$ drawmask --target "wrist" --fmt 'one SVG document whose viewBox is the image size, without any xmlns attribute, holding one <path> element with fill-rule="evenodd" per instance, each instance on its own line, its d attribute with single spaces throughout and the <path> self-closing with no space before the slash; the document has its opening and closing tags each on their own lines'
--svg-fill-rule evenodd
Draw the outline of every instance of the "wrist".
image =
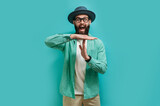
<svg viewBox="0 0 160 106">
<path fill-rule="evenodd" d="M 88 55 L 85 59 L 85 60 L 89 60 L 90 58 Z"/>
<path fill-rule="evenodd" d="M 75 39 L 75 35 L 73 34 L 71 34 L 70 37 L 71 39 Z"/>
<path fill-rule="evenodd" d="M 87 62 L 89 62 L 91 60 L 91 56 L 89 54 L 88 57 L 84 60 Z"/>
</svg>

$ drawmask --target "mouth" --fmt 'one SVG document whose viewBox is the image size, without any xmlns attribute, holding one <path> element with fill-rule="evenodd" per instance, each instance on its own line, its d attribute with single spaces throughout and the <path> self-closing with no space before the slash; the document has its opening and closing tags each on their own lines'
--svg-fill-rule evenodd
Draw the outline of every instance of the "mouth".
<svg viewBox="0 0 160 106">
<path fill-rule="evenodd" d="M 81 31 L 85 31 L 85 26 L 80 26 L 79 29 Z"/>
</svg>

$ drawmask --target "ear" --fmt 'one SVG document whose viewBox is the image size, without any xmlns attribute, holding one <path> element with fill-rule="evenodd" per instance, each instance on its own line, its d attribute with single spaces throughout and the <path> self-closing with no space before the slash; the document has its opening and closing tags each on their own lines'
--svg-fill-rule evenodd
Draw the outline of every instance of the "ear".
<svg viewBox="0 0 160 106">
<path fill-rule="evenodd" d="M 73 24 L 75 24 L 75 21 L 73 19 Z"/>
<path fill-rule="evenodd" d="M 91 18 L 89 21 L 89 24 L 91 24 Z"/>
</svg>

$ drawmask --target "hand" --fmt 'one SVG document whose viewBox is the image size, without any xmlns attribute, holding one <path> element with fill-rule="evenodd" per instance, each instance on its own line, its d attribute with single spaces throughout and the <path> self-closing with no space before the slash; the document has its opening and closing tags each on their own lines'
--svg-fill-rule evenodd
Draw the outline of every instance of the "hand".
<svg viewBox="0 0 160 106">
<path fill-rule="evenodd" d="M 98 39 L 96 37 L 92 37 L 87 35 L 79 34 L 71 34 L 70 38 L 71 36 L 71 39 L 86 40 L 91 40 Z"/>
<path fill-rule="evenodd" d="M 79 46 L 81 51 L 81 53 L 82 57 L 86 60 L 90 59 L 90 58 L 87 53 L 87 51 L 85 45 L 85 40 L 83 40 L 83 49 L 80 44 Z"/>
</svg>

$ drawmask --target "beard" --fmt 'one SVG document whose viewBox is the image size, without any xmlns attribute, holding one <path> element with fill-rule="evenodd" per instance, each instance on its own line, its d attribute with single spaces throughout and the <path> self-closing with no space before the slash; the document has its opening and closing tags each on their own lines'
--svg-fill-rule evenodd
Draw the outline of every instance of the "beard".
<svg viewBox="0 0 160 106">
<path fill-rule="evenodd" d="M 74 25 L 76 32 L 76 34 L 81 34 L 88 35 L 90 26 L 91 25 L 85 26 L 85 31 L 84 32 L 80 32 L 79 30 L 80 28 L 75 25 Z"/>
</svg>

